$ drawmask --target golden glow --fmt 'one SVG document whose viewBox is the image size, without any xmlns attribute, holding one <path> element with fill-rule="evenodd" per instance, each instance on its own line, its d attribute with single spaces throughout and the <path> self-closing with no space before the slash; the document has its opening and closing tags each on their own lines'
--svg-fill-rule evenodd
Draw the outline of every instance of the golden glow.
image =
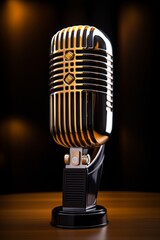
<svg viewBox="0 0 160 240">
<path fill-rule="evenodd" d="M 10 118 L 4 121 L 0 124 L 0 131 L 3 137 L 6 138 L 7 138 L 16 143 L 16 142 L 20 142 L 20 141 L 24 140 L 32 135 L 32 131 L 30 125 L 30 124 L 23 120 L 16 118 Z"/>
<path fill-rule="evenodd" d="M 130 6 L 125 6 L 121 11 L 120 15 L 119 28 L 119 38 L 120 48 L 124 55 L 125 54 L 128 52 L 128 47 L 130 50 L 130 45 L 133 44 L 133 40 L 134 42 L 137 35 L 136 31 L 137 32 L 138 31 L 140 22 L 141 20 L 141 15 L 140 13 L 135 6 L 129 5 Z"/>
<path fill-rule="evenodd" d="M 95 47 L 95 49 L 99 49 L 99 42 L 97 40 Z"/>
<path fill-rule="evenodd" d="M 151 40 L 151 24 L 150 20 L 151 18 L 149 10 L 147 6 L 139 4 L 124 4 L 120 10 L 119 21 L 118 20 L 119 26 L 119 38 L 118 43 L 119 41 L 120 64 L 121 84 L 123 94 L 125 95 L 124 91 L 126 90 L 123 85 L 124 84 L 129 81 L 131 81 L 129 76 L 133 74 L 141 72 L 141 68 L 140 65 L 144 64 L 146 57 L 148 57 L 147 52 L 152 48 L 148 46 L 151 44 L 150 38 Z M 135 74 L 135 80 L 132 84 L 140 84 L 136 82 L 137 78 Z"/>
<path fill-rule="evenodd" d="M 66 95 L 67 94 L 63 93 L 63 106 L 66 106 Z M 65 118 L 63 118 L 64 132 L 66 133 L 67 131 L 66 123 Z M 69 141 L 68 134 L 66 134 L 65 135 L 66 140 L 69 146 L 71 145 Z M 66 116 L 66 107 L 64 107 L 63 110 L 63 116 Z"/>
<path fill-rule="evenodd" d="M 19 27 L 22 23 L 26 15 L 26 8 L 24 7 L 24 3 L 20 2 L 21 1 L 9 0 L 7 3 L 6 10 L 8 22 L 10 25 L 11 26 L 15 28 L 15 27 Z"/>
<path fill-rule="evenodd" d="M 128 50 L 133 49 L 135 45 L 136 47 L 137 42 L 139 43 L 140 39 L 144 41 L 143 35 L 148 24 L 148 21 L 147 21 L 149 18 L 148 13 L 149 15 L 147 7 L 144 6 L 139 4 L 125 4 L 121 9 L 119 19 L 119 38 L 120 48 L 123 53 L 124 54 L 128 52 Z"/>
<path fill-rule="evenodd" d="M 11 37 L 18 38 L 26 32 L 26 29 L 28 29 L 32 28 L 34 22 L 37 16 L 35 13 L 36 9 L 35 5 L 33 3 L 29 2 L 22 1 L 18 0 L 7 0 L 2 9 L 3 23 L 9 34 L 11 34 L 10 38 Z"/>
<path fill-rule="evenodd" d="M 108 136 L 102 135 L 98 133 L 95 131 L 93 131 L 95 139 L 96 139 L 97 143 L 101 145 L 105 143 L 108 139 Z"/>
</svg>

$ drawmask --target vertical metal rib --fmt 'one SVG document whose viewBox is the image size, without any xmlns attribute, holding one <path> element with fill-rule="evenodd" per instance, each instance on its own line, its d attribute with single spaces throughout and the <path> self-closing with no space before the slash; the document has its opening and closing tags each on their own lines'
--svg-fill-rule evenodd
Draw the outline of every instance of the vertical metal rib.
<svg viewBox="0 0 160 240">
<path fill-rule="evenodd" d="M 61 117 L 62 112 L 61 109 L 62 111 L 61 104 L 61 94 L 58 94 L 58 124 L 59 136 L 61 140 L 61 141 L 63 144 L 63 145 L 67 147 L 67 145 L 63 137 L 62 130 L 62 115 Z"/>
<path fill-rule="evenodd" d="M 95 138 L 93 141 L 92 137 L 91 132 L 88 127 L 88 121 L 89 117 L 88 112 L 89 112 L 88 107 L 92 107 L 92 105 L 89 106 L 88 101 L 88 92 L 86 92 L 86 120 L 87 132 L 87 136 L 89 140 L 91 143 L 92 144 L 94 145 L 96 141 Z M 87 40 L 89 37 L 91 29 L 89 27 L 86 32 L 86 47 L 87 45 Z"/>
<path fill-rule="evenodd" d="M 54 127 L 54 133 L 56 134 L 53 135 L 57 143 L 58 141 L 58 144 L 61 144 L 62 146 L 62 144 L 59 138 L 58 133 L 58 127 L 57 120 L 56 115 L 57 117 L 56 113 L 57 115 L 57 96 L 55 93 L 54 98 L 54 124 L 53 129 Z"/>
<path fill-rule="evenodd" d="M 67 113 L 66 112 L 66 104 L 68 104 L 66 101 L 66 94 L 67 93 L 63 92 L 63 119 L 62 119 L 64 131 L 64 135 L 66 140 L 66 144 L 70 146 L 72 146 L 72 144 L 69 140 L 67 132 L 66 121 L 66 117 L 65 117 Z"/>
<path fill-rule="evenodd" d="M 63 85 L 63 117 L 62 121 L 63 123 L 64 133 L 67 145 L 70 146 L 72 146 L 72 143 L 69 139 L 67 132 L 66 119 L 67 114 L 66 107 L 68 103 L 66 99 L 66 94 L 69 94 L 65 92 L 65 85 Z M 65 49 L 66 43 L 66 39 L 67 29 L 64 29 L 63 31 L 63 35 L 61 37 L 62 45 L 62 49 Z M 65 68 L 63 68 L 63 76 L 65 73 Z M 63 60 L 63 67 L 64 65 L 64 58 Z"/>
<path fill-rule="evenodd" d="M 71 37 L 72 31 L 70 31 L 69 32 L 70 28 L 68 29 L 69 33 L 68 31 L 68 44 L 67 48 L 71 48 Z"/>
<path fill-rule="evenodd" d="M 57 39 L 56 41 L 58 33 L 56 35 L 55 33 L 54 40 L 54 53 L 57 49 L 56 50 L 56 45 Z"/>
<path fill-rule="evenodd" d="M 77 95 L 75 84 L 74 85 L 74 130 L 76 141 L 78 145 L 82 145 L 81 144 L 77 131 L 77 114 L 76 114 L 78 110 L 77 107 L 76 97 Z M 77 26 L 74 30 L 74 36 L 73 47 L 76 48 L 76 44 L 77 30 Z M 76 69 L 76 63 L 74 60 L 74 69 Z"/>
<path fill-rule="evenodd" d="M 81 26 L 80 32 L 80 36 L 79 47 L 82 48 L 82 43 L 83 35 L 85 27 L 84 25 L 82 28 Z"/>
<path fill-rule="evenodd" d="M 82 105 L 82 92 L 80 92 L 79 95 L 79 100 L 80 104 L 79 108 L 80 116 L 79 121 L 80 121 L 79 125 L 80 123 L 80 135 L 82 139 L 82 145 L 88 146 L 87 138 L 85 137 L 83 133 L 82 118 L 82 114 L 83 110 Z"/>
<path fill-rule="evenodd" d="M 60 44 L 62 31 L 60 31 L 58 35 L 58 49 L 60 49 Z"/>
<path fill-rule="evenodd" d="M 68 118 L 68 121 L 67 119 L 67 115 L 69 119 L 69 115 L 70 114 L 67 114 L 66 106 L 70 104 L 69 103 L 66 99 L 68 99 L 66 95 L 68 95 L 68 93 L 66 91 L 66 87 L 63 83 L 63 116 L 62 123 L 63 121 L 64 134 L 66 141 L 66 143 L 68 146 L 72 146 L 73 145 L 73 141 L 71 141 L 67 129 L 66 121 L 70 122 Z M 62 49 L 65 49 L 66 45 L 67 38 L 66 37 L 68 31 L 67 30 L 66 28 L 63 32 L 63 35 L 61 36 L 62 40 L 61 38 L 62 44 Z M 65 68 L 64 66 L 63 68 L 63 77 L 65 74 Z M 63 61 L 63 67 L 64 65 L 65 63 L 64 58 Z"/>
<path fill-rule="evenodd" d="M 69 130 L 69 135 L 71 139 L 73 145 L 74 143 L 74 141 L 72 132 L 71 117 L 71 95 L 69 92 L 68 97 L 68 116 Z"/>
</svg>

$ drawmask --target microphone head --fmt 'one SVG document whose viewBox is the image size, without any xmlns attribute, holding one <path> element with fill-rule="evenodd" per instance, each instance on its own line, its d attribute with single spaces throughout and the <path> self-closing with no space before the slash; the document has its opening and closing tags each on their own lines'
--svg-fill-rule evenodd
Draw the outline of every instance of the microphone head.
<svg viewBox="0 0 160 240">
<path fill-rule="evenodd" d="M 78 25 L 65 28 L 57 32 L 52 38 L 50 48 L 50 131 L 55 141 L 59 144 L 65 147 L 82 147 L 89 148 L 98 146 L 104 144 L 108 139 L 112 131 L 113 111 L 113 61 L 112 46 L 108 37 L 108 36 L 94 26 L 82 25 Z"/>
</svg>

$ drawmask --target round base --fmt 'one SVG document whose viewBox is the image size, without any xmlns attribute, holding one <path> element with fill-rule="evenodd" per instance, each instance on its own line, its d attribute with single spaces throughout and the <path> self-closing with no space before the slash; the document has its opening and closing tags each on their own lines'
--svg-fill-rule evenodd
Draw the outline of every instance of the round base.
<svg viewBox="0 0 160 240">
<path fill-rule="evenodd" d="M 103 206 L 97 205 L 95 209 L 91 211 L 87 212 L 69 212 L 63 211 L 63 210 L 62 206 L 57 207 L 52 210 L 51 225 L 54 226 L 64 228 L 91 228 L 104 226 L 108 224 L 108 222 L 106 210 Z"/>
</svg>

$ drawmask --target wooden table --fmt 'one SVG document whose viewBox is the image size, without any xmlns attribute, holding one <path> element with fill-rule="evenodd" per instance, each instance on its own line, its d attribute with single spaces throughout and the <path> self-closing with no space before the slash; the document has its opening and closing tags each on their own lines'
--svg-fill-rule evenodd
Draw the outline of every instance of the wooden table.
<svg viewBox="0 0 160 240">
<path fill-rule="evenodd" d="M 58 240 L 62 239 L 69 240 L 75 239 L 80 240 L 130 240 L 134 239 L 145 240 L 160 240 L 160 193 L 127 192 L 113 192 L 111 191 L 107 192 L 99 192 L 97 202 L 97 204 L 107 207 L 109 223 L 106 227 L 102 227 L 87 229 L 66 229 L 54 227 L 50 225 L 51 213 L 52 208 L 61 205 L 62 194 L 58 192 L 48 193 L 29 193 L 23 194 L 1 195 L 0 198 L 0 240 L 8 240 L 12 239 L 21 240 L 51 240 L 55 239 Z"/>
</svg>

